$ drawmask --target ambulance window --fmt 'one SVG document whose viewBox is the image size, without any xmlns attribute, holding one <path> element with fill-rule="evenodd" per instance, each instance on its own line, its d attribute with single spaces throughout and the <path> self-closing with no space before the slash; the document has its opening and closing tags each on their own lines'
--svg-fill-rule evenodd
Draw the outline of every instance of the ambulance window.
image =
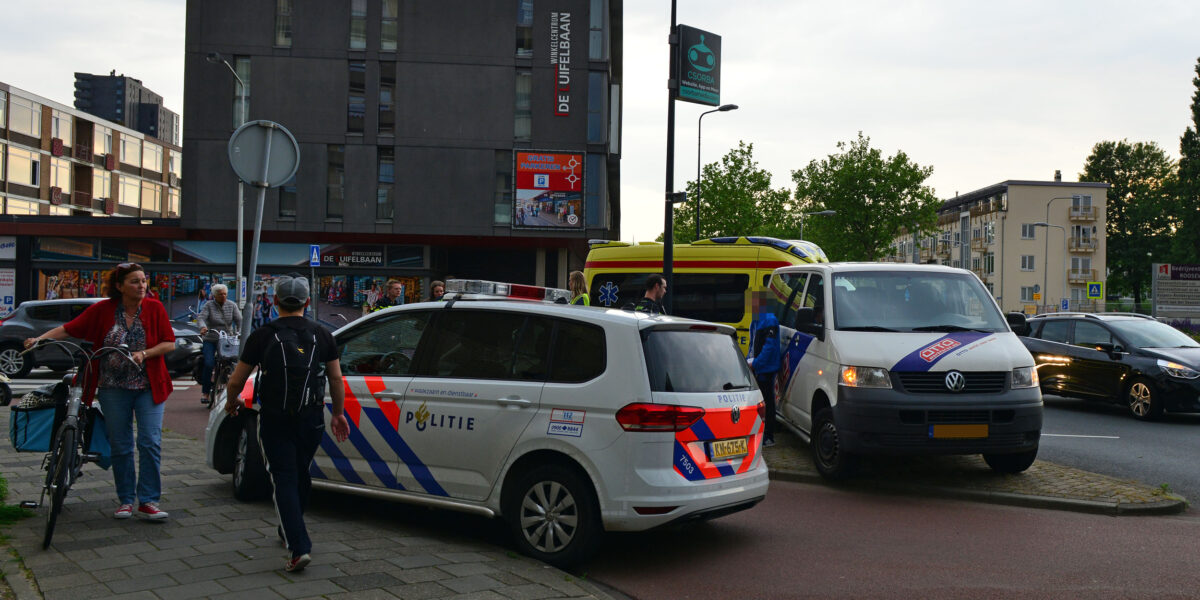
<svg viewBox="0 0 1200 600">
<path fill-rule="evenodd" d="M 674 275 L 673 301 L 673 315 L 694 319 L 725 323 L 737 323 L 742 321 L 746 307 L 746 292 L 749 286 L 750 279 L 748 274 L 683 273 Z"/>
<path fill-rule="evenodd" d="M 431 311 L 408 311 L 364 323 L 338 337 L 342 369 L 349 375 L 407 375 L 412 373 L 412 365 L 418 345 L 432 315 Z"/>
<path fill-rule="evenodd" d="M 606 343 L 603 329 L 594 325 L 573 321 L 559 321 L 551 358 L 551 370 L 550 381 L 557 383 L 580 383 L 596 378 L 606 370 Z"/>
<path fill-rule="evenodd" d="M 458 310 L 442 311 L 436 322 L 429 349 L 430 363 L 427 370 L 429 375 L 439 377 L 493 379 L 506 379 L 511 377 L 515 347 L 525 321 L 523 314 L 464 309 Z"/>
</svg>

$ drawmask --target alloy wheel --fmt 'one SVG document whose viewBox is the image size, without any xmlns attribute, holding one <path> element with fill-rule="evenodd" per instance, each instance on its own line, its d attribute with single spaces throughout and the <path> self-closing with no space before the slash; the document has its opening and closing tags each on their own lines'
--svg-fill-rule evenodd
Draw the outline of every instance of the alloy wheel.
<svg viewBox="0 0 1200 600">
<path fill-rule="evenodd" d="M 1144 382 L 1138 381 L 1131 385 L 1128 398 L 1130 410 L 1138 417 L 1144 417 L 1148 416 L 1151 410 L 1152 402 L 1152 392 L 1149 387 Z"/>
<path fill-rule="evenodd" d="M 576 533 L 579 523 L 579 514 L 575 499 L 567 487 L 555 481 L 542 481 L 533 485 L 526 493 L 522 501 L 520 516 L 520 528 L 529 544 L 540 552 L 551 553 L 558 552 L 570 544 Z"/>
</svg>

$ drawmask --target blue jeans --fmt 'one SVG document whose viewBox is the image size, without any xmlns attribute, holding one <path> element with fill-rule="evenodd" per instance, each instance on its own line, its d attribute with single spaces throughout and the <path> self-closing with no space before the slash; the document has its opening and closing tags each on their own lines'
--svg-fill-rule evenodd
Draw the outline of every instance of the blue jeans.
<svg viewBox="0 0 1200 600">
<path fill-rule="evenodd" d="M 206 396 L 210 394 L 212 383 L 212 374 L 215 363 L 215 355 L 218 342 L 214 341 L 204 340 L 202 346 L 202 356 L 203 364 L 200 376 L 201 381 L 202 393 Z"/>
<path fill-rule="evenodd" d="M 101 388 L 97 394 L 105 419 L 107 432 L 112 451 L 112 468 L 119 502 L 125 504 L 158 502 L 161 495 L 161 444 L 164 404 L 154 404 L 150 390 L 128 390 L 112 388 Z M 138 469 L 135 471 L 133 423 L 135 417 L 137 422 Z"/>
</svg>

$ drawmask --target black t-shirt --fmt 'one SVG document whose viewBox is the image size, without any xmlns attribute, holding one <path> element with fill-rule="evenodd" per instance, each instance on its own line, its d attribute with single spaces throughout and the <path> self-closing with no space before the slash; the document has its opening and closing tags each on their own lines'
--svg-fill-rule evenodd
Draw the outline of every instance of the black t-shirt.
<svg viewBox="0 0 1200 600">
<path fill-rule="evenodd" d="M 667 314 L 661 302 L 652 299 L 647 297 L 642 297 L 635 305 L 635 310 L 645 312 L 652 314 Z"/>
<path fill-rule="evenodd" d="M 337 349 L 334 339 L 329 331 L 315 322 L 303 317 L 295 316 L 278 318 L 270 324 L 278 326 L 284 326 L 301 331 L 317 331 L 317 358 L 322 364 L 338 359 Z M 254 366 L 260 365 L 273 333 L 271 326 L 263 325 L 252 331 L 248 338 L 240 360 Z"/>
</svg>

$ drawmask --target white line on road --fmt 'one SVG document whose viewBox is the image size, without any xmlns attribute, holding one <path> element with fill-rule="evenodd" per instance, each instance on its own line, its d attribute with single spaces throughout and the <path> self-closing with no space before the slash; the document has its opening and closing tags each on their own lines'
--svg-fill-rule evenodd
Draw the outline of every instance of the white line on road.
<svg viewBox="0 0 1200 600">
<path fill-rule="evenodd" d="M 1042 433 L 1041 436 L 1046 437 L 1059 437 L 1082 438 L 1111 439 L 1120 439 L 1119 436 L 1088 435 L 1057 434 Z"/>
</svg>

